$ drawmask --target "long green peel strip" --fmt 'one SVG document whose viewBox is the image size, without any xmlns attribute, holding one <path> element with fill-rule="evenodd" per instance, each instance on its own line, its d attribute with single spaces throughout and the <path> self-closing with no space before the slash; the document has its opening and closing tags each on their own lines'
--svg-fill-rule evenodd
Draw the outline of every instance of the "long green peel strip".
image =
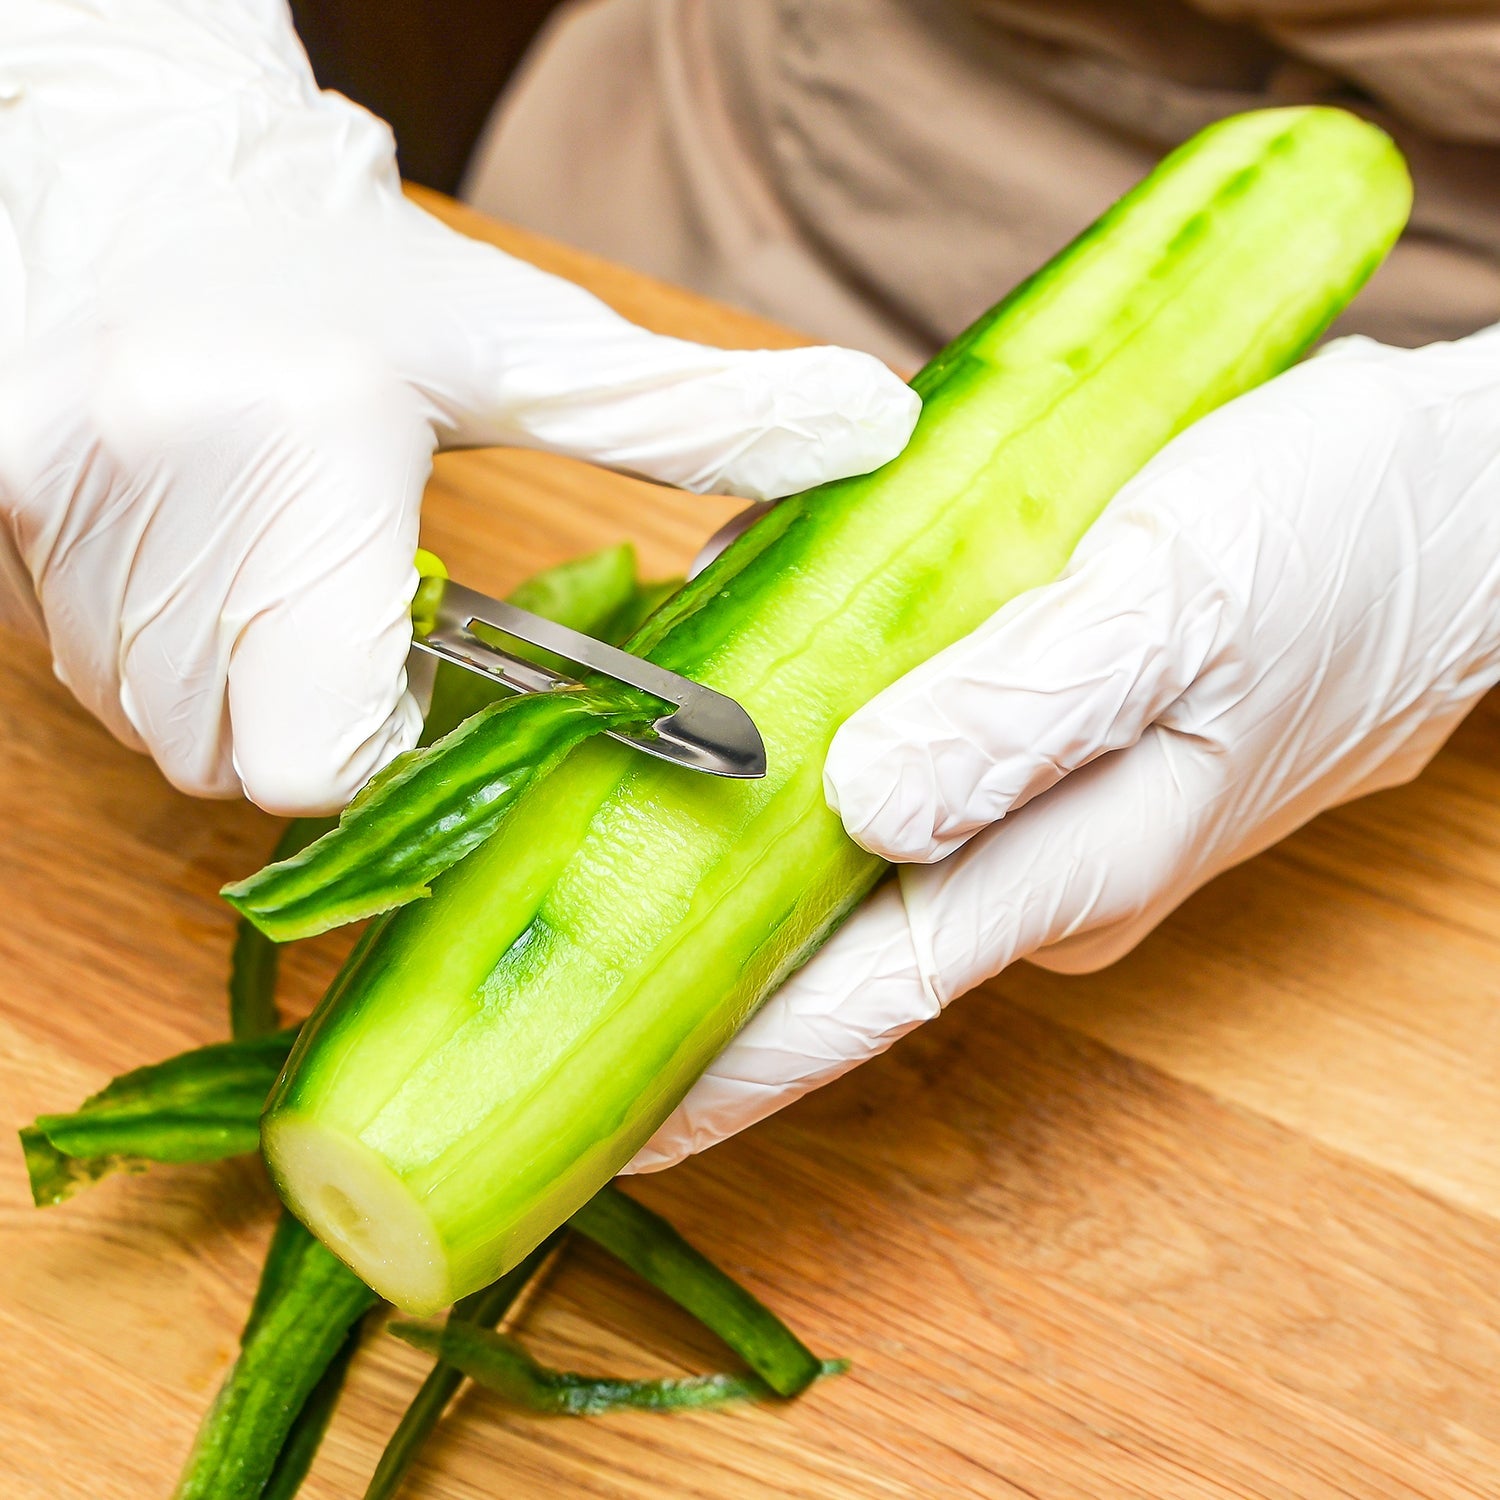
<svg viewBox="0 0 1500 1500">
<path fill-rule="evenodd" d="M 282 1215 L 243 1336 L 241 1352 L 202 1423 L 195 1447 L 175 1493 L 175 1500 L 262 1500 L 292 1433 L 360 1318 L 378 1303 L 378 1296 L 288 1215 Z M 315 1405 L 307 1415 L 314 1425 L 327 1416 Z M 287 1459 L 293 1471 L 300 1460 L 294 1451 Z"/>
<path fill-rule="evenodd" d="M 774 1394 L 757 1376 L 716 1374 L 678 1378 L 634 1379 L 595 1377 L 541 1366 L 515 1339 L 468 1323 L 452 1323 L 439 1327 L 399 1320 L 388 1325 L 391 1333 L 416 1347 L 434 1354 L 518 1407 L 537 1413 L 574 1416 L 597 1415 L 625 1409 L 667 1411 L 719 1406 L 732 1401 L 763 1398 Z"/>
<path fill-rule="evenodd" d="M 405 903 L 428 893 L 428 882 L 490 836 L 520 792 L 584 738 L 618 728 L 642 729 L 662 711 L 661 703 L 613 683 L 519 699 L 487 677 L 440 662 L 420 746 L 379 773 L 337 820 L 297 820 L 288 828 L 264 870 L 224 888 L 224 895 L 243 914 L 231 975 L 231 1013 L 238 1037 L 266 1024 L 274 1009 L 265 998 L 275 981 L 275 953 L 267 944 L 301 938 Z M 637 581 L 633 548 L 624 543 L 551 568 L 519 585 L 507 601 L 545 618 L 612 642 L 619 641 L 679 586 L 676 581 L 648 584 Z M 412 611 L 419 620 L 424 606 L 420 589 Z"/>
<path fill-rule="evenodd" d="M 50 1206 L 112 1171 L 138 1169 L 147 1162 L 200 1162 L 253 1152 L 258 1146 L 258 1118 L 265 1100 L 291 1048 L 296 1030 L 288 1030 L 252 1041 L 213 1044 L 122 1075 L 70 1113 L 41 1115 L 21 1136 L 36 1206 Z"/>
<path fill-rule="evenodd" d="M 230 1032 L 234 1040 L 248 1040 L 274 1033 L 281 1026 L 275 1000 L 279 969 L 278 946 L 242 916 L 236 924 L 228 981 Z M 273 864 L 289 859 L 337 825 L 335 818 L 293 818 L 283 830 L 270 856 Z"/>
<path fill-rule="evenodd" d="M 796 1395 L 826 1371 L 824 1365 L 771 1310 L 686 1241 L 668 1221 L 609 1184 L 569 1220 L 571 1226 L 619 1259 L 714 1332 L 749 1364 L 774 1392 L 786 1398 Z"/>
<path fill-rule="evenodd" d="M 356 1322 L 311 1391 L 283 1441 L 270 1475 L 258 1500 L 291 1500 L 298 1493 L 316 1455 L 343 1390 L 349 1366 L 361 1342 L 362 1325 Z"/>
</svg>

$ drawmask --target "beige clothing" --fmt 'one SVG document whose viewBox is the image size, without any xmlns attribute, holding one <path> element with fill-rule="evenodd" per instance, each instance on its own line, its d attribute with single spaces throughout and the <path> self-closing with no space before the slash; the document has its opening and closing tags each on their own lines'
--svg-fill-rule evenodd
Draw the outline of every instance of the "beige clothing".
<svg viewBox="0 0 1500 1500">
<path fill-rule="evenodd" d="M 1168 149 L 1217 117 L 1261 105 L 1316 101 L 1345 103 L 1392 129 L 1411 159 L 1418 190 L 1412 229 L 1340 326 L 1409 345 L 1459 335 L 1500 319 L 1500 2 L 1439 5 L 1410 0 L 939 0 L 576 0 L 558 13 L 494 114 L 471 163 L 464 196 L 493 213 L 835 341 L 869 349 L 900 366 L 913 366 L 1085 226 Z"/>
</svg>

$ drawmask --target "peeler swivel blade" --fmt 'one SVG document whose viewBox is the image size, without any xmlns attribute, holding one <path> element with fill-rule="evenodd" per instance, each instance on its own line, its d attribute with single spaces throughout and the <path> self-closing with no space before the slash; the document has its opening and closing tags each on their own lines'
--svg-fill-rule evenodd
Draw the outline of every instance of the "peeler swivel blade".
<svg viewBox="0 0 1500 1500">
<path fill-rule="evenodd" d="M 611 732 L 611 737 L 653 756 L 709 774 L 739 779 L 757 779 L 767 774 L 764 742 L 748 713 L 731 698 L 596 639 L 446 579 L 424 580 L 423 610 L 414 633 L 413 648 L 490 678 L 520 693 L 539 693 L 577 685 L 579 680 L 485 640 L 472 629 L 476 623 L 637 689 L 674 706 L 643 733 Z"/>
</svg>

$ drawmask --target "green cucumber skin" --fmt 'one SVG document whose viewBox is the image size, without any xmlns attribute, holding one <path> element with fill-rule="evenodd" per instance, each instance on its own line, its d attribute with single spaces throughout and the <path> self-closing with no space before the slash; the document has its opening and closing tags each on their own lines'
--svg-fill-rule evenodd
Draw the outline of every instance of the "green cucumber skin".
<svg viewBox="0 0 1500 1500">
<path fill-rule="evenodd" d="M 306 1402 L 344 1347 L 355 1324 L 378 1302 L 377 1296 L 286 1215 L 278 1225 L 241 1341 L 241 1351 L 200 1425 L 194 1447 L 174 1493 L 174 1500 L 253 1500 L 262 1496 Z"/>
<path fill-rule="evenodd" d="M 441 1241 L 448 1298 L 489 1282 L 585 1201 L 629 1159 L 763 998 L 817 947 L 881 874 L 882 863 L 851 843 L 823 801 L 821 762 L 837 725 L 890 681 L 969 631 L 1014 595 L 1054 577 L 1111 495 L 1180 429 L 1296 360 L 1374 269 L 1405 221 L 1411 187 L 1398 152 L 1380 132 L 1338 111 L 1308 108 L 1235 117 L 1191 140 L 1069 248 L 973 327 L 916 378 L 925 411 L 907 451 L 880 471 L 787 500 L 647 621 L 632 648 L 740 699 L 766 739 L 771 773 L 760 783 L 726 783 L 678 771 L 601 741 L 583 746 L 524 798 L 493 840 L 437 881 L 432 899 L 397 913 L 304 1029 L 263 1121 L 266 1156 L 286 1201 L 320 1234 L 328 1228 L 305 1157 L 285 1169 L 278 1155 L 278 1129 L 291 1121 L 362 1145 L 391 1170 Z M 434 1294 L 376 1282 L 383 1295 L 414 1312 L 432 1311 Z"/>
<path fill-rule="evenodd" d="M 605 1249 L 719 1335 L 778 1396 L 792 1397 L 804 1390 L 824 1372 L 824 1363 L 767 1307 L 689 1243 L 665 1219 L 617 1188 L 607 1185 L 569 1219 L 570 1226 Z"/>
<path fill-rule="evenodd" d="M 213 1160 L 254 1150 L 255 1136 L 248 1126 L 258 1102 L 265 1099 L 292 1047 L 292 1032 L 282 1031 L 248 1040 L 213 1044 L 123 1074 L 72 1112 L 39 1116 L 33 1126 L 55 1148 L 79 1159 L 116 1157 L 139 1161 L 182 1162 Z"/>
</svg>

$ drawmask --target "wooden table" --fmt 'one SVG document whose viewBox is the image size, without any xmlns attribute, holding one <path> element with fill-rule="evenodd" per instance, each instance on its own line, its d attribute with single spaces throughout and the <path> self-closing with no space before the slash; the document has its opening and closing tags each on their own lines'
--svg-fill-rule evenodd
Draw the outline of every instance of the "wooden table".
<svg viewBox="0 0 1500 1500">
<path fill-rule="evenodd" d="M 1096 977 L 1063 980 L 1020 965 L 870 1066 L 697 1162 L 640 1184 L 639 1192 L 779 1309 L 824 1352 L 852 1355 L 854 1371 L 788 1407 L 579 1421 L 519 1418 L 471 1391 L 430 1450 L 412 1497 L 1142 1497 L 1474 1497 L 1500 1494 L 1500 788 L 1500 702 L 1489 700 L 1418 783 L 1334 814 L 1204 891 L 1126 961 Z M 274 838 L 273 821 L 245 805 L 193 803 L 74 707 L 39 649 L 7 640 L 0 666 L 0 1100 L 6 1129 L 77 1100 L 120 1070 L 223 1035 L 229 916 L 215 889 L 258 863 Z M 54 1210 L 32 1210 L 15 1146 L 0 1150 L 0 1488 L 5 1500 L 163 1497 L 234 1349 L 272 1217 L 272 1200 L 251 1160 L 113 1180 Z M 536 455 L 477 453 L 441 459 L 426 505 L 428 541 L 497 592 L 538 567 L 619 538 L 634 538 L 648 573 L 675 571 L 734 504 L 693 499 Z M 696 1329 L 596 1253 L 571 1251 L 522 1328 L 541 1357 L 575 1367 L 647 1372 L 716 1367 L 726 1356 Z M 355 1362 L 350 1389 L 305 1494 L 353 1498 L 425 1365 L 397 1340 L 377 1334 Z M 460 225 L 584 281 L 645 324 L 730 345 L 793 342 L 765 324 L 450 209 Z M 284 990 L 298 1011 L 311 1006 L 341 948 L 332 940 L 292 952 Z"/>
</svg>

